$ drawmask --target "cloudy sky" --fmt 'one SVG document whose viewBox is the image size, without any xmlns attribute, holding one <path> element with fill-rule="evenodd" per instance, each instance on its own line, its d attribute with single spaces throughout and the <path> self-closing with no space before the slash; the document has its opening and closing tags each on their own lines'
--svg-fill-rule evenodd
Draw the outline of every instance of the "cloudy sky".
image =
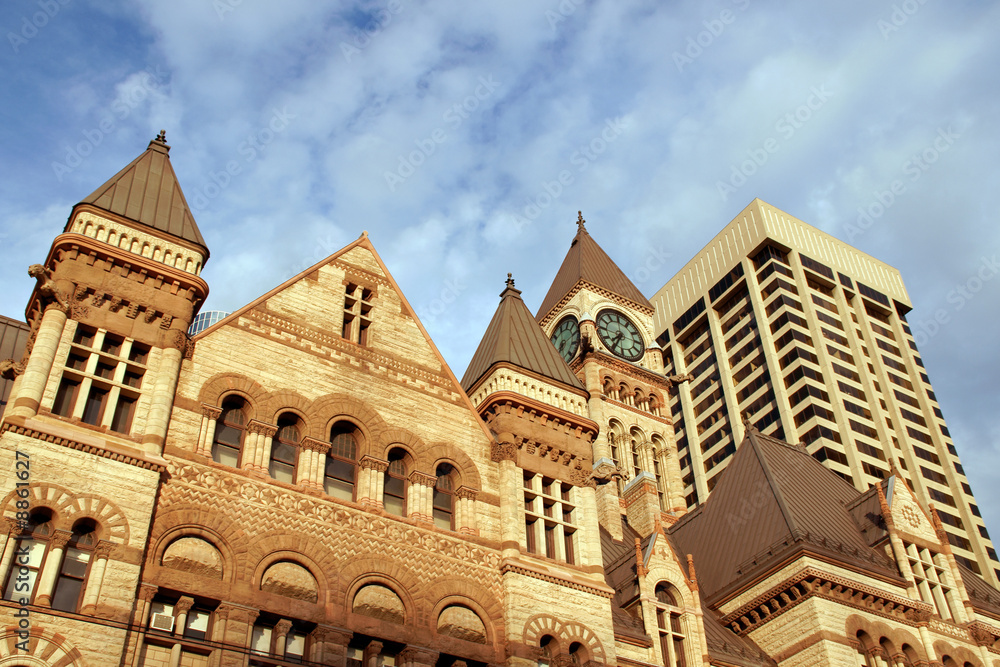
<svg viewBox="0 0 1000 667">
<path fill-rule="evenodd" d="M 582 208 L 592 235 L 649 296 L 756 196 L 899 268 L 910 290 L 923 357 L 988 525 L 1000 536 L 1000 356 L 998 352 L 1000 231 L 995 212 L 1000 170 L 999 7 L 996 2 L 921 0 L 786 4 L 749 0 L 669 3 L 611 0 L 512 0 L 493 2 L 398 0 L 351 3 L 245 0 L 105 1 L 13 0 L 0 7 L 0 90 L 4 100 L 0 130 L 0 281 L 0 313 L 20 318 L 32 285 L 26 265 L 42 260 L 71 207 L 143 150 L 159 129 L 166 129 L 174 167 L 213 255 L 203 274 L 213 290 L 207 308 L 233 310 L 367 231 L 456 374 L 461 376 L 496 306 L 508 270 L 531 308 L 537 308 L 575 233 L 576 211 Z M 939 311 L 946 323 L 934 331 L 921 326 Z M 859 224 L 859 209 L 874 212 Z"/>
</svg>

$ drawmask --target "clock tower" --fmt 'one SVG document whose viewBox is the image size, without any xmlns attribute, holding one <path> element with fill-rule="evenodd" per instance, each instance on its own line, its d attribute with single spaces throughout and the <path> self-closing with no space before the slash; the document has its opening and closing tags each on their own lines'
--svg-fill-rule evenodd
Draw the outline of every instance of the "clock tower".
<svg viewBox="0 0 1000 667">
<path fill-rule="evenodd" d="M 576 236 L 536 315 L 536 321 L 589 393 L 588 415 L 601 429 L 593 444 L 594 476 L 598 481 L 598 504 L 602 524 L 615 537 L 621 536 L 620 517 L 623 504 L 631 524 L 640 534 L 649 535 L 658 524 L 674 522 L 686 511 L 671 418 L 666 408 L 668 392 L 674 379 L 664 376 L 662 354 L 655 342 L 652 305 L 591 237 L 580 212 Z"/>
</svg>

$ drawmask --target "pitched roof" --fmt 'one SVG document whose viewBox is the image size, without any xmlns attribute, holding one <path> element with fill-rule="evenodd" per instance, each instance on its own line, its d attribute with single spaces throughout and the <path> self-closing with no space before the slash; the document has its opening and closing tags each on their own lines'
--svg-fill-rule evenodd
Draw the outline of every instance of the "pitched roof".
<svg viewBox="0 0 1000 667">
<path fill-rule="evenodd" d="M 963 584 L 976 611 L 991 616 L 996 619 L 1000 620 L 1000 592 L 967 567 L 959 563 L 958 566 L 960 570 Z"/>
<path fill-rule="evenodd" d="M 541 321 L 557 303 L 581 281 L 586 282 L 609 291 L 637 304 L 652 310 L 652 305 L 587 232 L 581 212 L 578 221 L 578 231 L 556 276 L 537 313 L 536 319 Z"/>
<path fill-rule="evenodd" d="M 125 167 L 83 200 L 80 204 L 88 204 L 142 224 L 191 243 L 203 250 L 207 259 L 208 248 L 192 215 L 171 165 L 168 154 L 170 148 L 162 131 L 159 136 L 150 142 L 146 150 Z"/>
<path fill-rule="evenodd" d="M 748 636 L 742 637 L 721 623 L 721 617 L 718 613 L 703 605 L 703 614 L 702 618 L 706 636 L 706 642 L 710 659 L 712 665 L 732 665 L 742 667 L 772 667 L 778 664 L 769 656 Z"/>
<path fill-rule="evenodd" d="M 506 362 L 562 384 L 583 390 L 583 385 L 570 368 L 535 320 L 521 298 L 521 292 L 515 288 L 513 280 L 508 276 L 505 290 L 500 295 L 501 301 L 462 379 L 461 385 L 467 392 L 497 363 Z"/>
<path fill-rule="evenodd" d="M 769 567 L 805 547 L 825 554 L 850 568 L 894 579 L 900 577 L 884 554 L 869 546 L 869 538 L 846 506 L 858 500 L 858 491 L 801 449 L 750 429 L 707 502 L 673 526 L 670 532 L 681 553 L 694 554 L 701 586 L 707 600 L 724 591 L 736 590 L 743 584 L 749 584 Z M 718 544 L 726 544 L 728 549 L 718 549 Z"/>
</svg>

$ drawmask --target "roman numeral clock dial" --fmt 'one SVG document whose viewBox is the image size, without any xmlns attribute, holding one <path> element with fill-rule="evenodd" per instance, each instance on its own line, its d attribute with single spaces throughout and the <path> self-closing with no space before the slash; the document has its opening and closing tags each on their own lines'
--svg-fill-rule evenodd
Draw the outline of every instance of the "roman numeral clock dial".
<svg viewBox="0 0 1000 667">
<path fill-rule="evenodd" d="M 612 354 L 629 361 L 637 361 L 642 358 L 645 348 L 644 341 L 637 327 L 628 317 L 614 310 L 604 310 L 599 313 L 595 321 L 598 335 L 603 344 Z"/>
</svg>

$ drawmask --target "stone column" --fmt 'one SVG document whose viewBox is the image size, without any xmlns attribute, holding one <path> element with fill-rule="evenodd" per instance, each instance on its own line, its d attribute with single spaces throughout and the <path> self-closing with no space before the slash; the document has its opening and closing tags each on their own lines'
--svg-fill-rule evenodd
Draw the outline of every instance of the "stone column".
<svg viewBox="0 0 1000 667">
<path fill-rule="evenodd" d="M 151 400 L 146 422 L 143 443 L 144 450 L 148 453 L 157 455 L 161 453 L 167 430 L 184 350 L 187 345 L 187 336 L 184 331 L 176 329 L 166 333 L 164 340 L 164 346 L 150 396 Z"/>
<path fill-rule="evenodd" d="M 221 644 L 225 641 L 226 631 L 229 617 L 235 608 L 227 603 L 221 603 L 216 609 L 213 614 L 212 629 L 211 636 L 208 638 L 213 642 Z M 217 649 L 212 652 L 208 663 L 213 667 L 220 665 L 223 657 L 224 649 Z"/>
<path fill-rule="evenodd" d="M 258 423 L 258 445 L 255 458 L 255 466 L 257 473 L 270 477 L 269 469 L 271 449 L 273 442 L 273 438 L 277 432 L 277 427 L 272 425 Z"/>
<path fill-rule="evenodd" d="M 184 631 L 188 614 L 194 603 L 193 598 L 184 596 L 180 599 L 174 608 L 175 621 L 173 634 L 176 636 L 183 636 Z M 171 647 L 170 656 L 169 667 L 179 667 L 182 653 L 182 643 L 176 643 Z"/>
<path fill-rule="evenodd" d="M 280 658 L 285 656 L 287 636 L 292 627 L 292 622 L 287 619 L 281 619 L 274 627 L 275 638 L 274 643 L 275 648 L 274 655 Z"/>
<path fill-rule="evenodd" d="M 217 422 L 222 412 L 221 408 L 204 404 L 202 406 L 202 424 L 196 449 L 197 454 L 211 458 L 211 453 Z"/>
<path fill-rule="evenodd" d="M 0 524 L 6 528 L 7 532 L 2 550 L 2 556 L 0 556 L 0 574 L 8 573 L 14 556 L 20 530 L 20 523 L 15 519 L 7 517 Z"/>
<path fill-rule="evenodd" d="M 522 479 L 516 464 L 517 450 L 513 434 L 501 432 L 491 446 L 491 460 L 499 464 L 501 549 L 503 558 L 516 557 L 520 551 L 521 537 L 524 530 L 519 503 L 523 505 Z"/>
<path fill-rule="evenodd" d="M 601 549 L 600 535 L 596 492 L 596 482 L 591 478 L 584 485 L 575 487 L 577 517 L 574 522 L 577 527 L 576 533 L 577 539 L 578 564 L 586 568 L 588 572 L 599 574 L 603 573 L 603 559 Z"/>
<path fill-rule="evenodd" d="M 151 613 L 151 602 L 158 592 L 158 587 L 142 583 L 139 590 L 132 617 L 133 627 L 126 641 L 126 650 L 122 665 L 133 667 L 137 666 L 143 642 Z"/>
<path fill-rule="evenodd" d="M 257 454 L 260 441 L 260 428 L 263 424 L 252 419 L 245 427 L 244 436 L 241 455 L 239 464 L 241 469 L 251 472 L 257 472 L 256 464 Z"/>
<path fill-rule="evenodd" d="M 359 465 L 361 469 L 360 474 L 360 483 L 358 487 L 358 502 L 365 506 L 376 509 L 380 509 L 384 507 L 382 497 L 384 486 L 384 474 L 388 467 L 388 462 L 379 460 L 367 455 L 360 460 Z"/>
<path fill-rule="evenodd" d="M 45 559 L 44 569 L 39 578 L 34 599 L 34 604 L 43 607 L 50 607 L 53 591 L 63 560 L 65 549 L 71 535 L 64 531 L 56 531 L 55 535 L 50 539 L 48 545 L 49 551 Z"/>
<path fill-rule="evenodd" d="M 456 505 L 456 527 L 460 533 L 472 535 L 478 534 L 478 530 L 476 527 L 476 517 L 475 506 L 477 494 L 476 490 L 463 486 L 458 489 L 455 494 L 457 500 Z"/>
<path fill-rule="evenodd" d="M 81 614 L 96 614 L 96 607 L 113 544 L 102 540 L 98 543 L 91 556 L 93 560 L 91 567 L 81 610 Z"/>
<path fill-rule="evenodd" d="M 382 667 L 380 658 L 383 647 L 382 643 L 378 641 L 371 641 L 365 648 L 363 654 L 363 667 Z"/>
<path fill-rule="evenodd" d="M 51 302 L 46 306 L 40 323 L 23 373 L 20 377 L 19 391 L 16 397 L 12 396 L 12 403 L 6 414 L 13 416 L 31 417 L 37 413 L 54 361 L 55 356 L 68 316 L 68 309 L 56 302 Z"/>
<path fill-rule="evenodd" d="M 353 635 L 350 631 L 340 630 L 319 625 L 312 633 L 312 648 L 310 660 L 333 667 L 345 667 L 347 647 Z"/>
<path fill-rule="evenodd" d="M 437 662 L 440 653 L 435 651 L 414 647 L 408 646 L 398 655 L 399 661 L 396 667 L 433 667 Z"/>
<path fill-rule="evenodd" d="M 326 455 L 332 445 L 328 442 L 324 442 L 307 437 L 302 439 L 300 444 L 301 450 L 297 483 L 307 489 L 323 492 Z M 306 461 L 302 462 L 305 455 Z"/>
<path fill-rule="evenodd" d="M 407 503 L 409 516 L 419 522 L 428 523 L 433 523 L 433 512 L 432 507 L 434 486 L 437 478 L 433 476 L 418 472 L 413 472 L 409 477 L 409 483 Z"/>
</svg>

